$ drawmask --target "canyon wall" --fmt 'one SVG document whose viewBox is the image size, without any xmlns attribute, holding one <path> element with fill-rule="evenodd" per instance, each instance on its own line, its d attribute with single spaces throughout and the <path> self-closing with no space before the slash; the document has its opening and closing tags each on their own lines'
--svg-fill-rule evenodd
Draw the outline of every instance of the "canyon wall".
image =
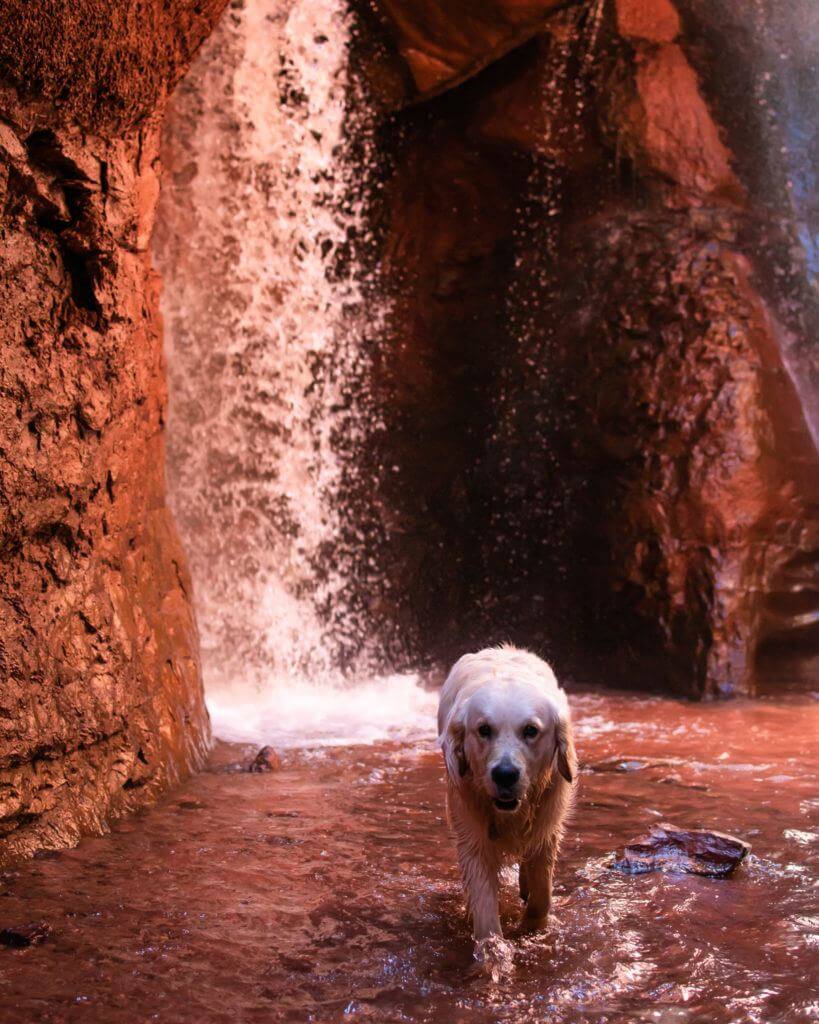
<svg viewBox="0 0 819 1024">
<path fill-rule="evenodd" d="M 148 252 L 159 186 L 158 136 L 165 100 L 217 17 L 225 0 L 49 3 L 6 2 L 0 11 L 0 189 L 4 218 L 0 238 L 0 550 L 0 861 L 73 843 L 83 833 L 102 830 L 110 816 L 141 806 L 201 762 L 210 734 L 199 672 L 198 645 L 186 562 L 165 502 L 164 464 L 165 382 L 157 281 Z"/>
<path fill-rule="evenodd" d="M 396 469 L 380 478 L 378 500 L 391 519 L 380 557 L 388 577 L 406 584 L 388 594 L 389 618 L 414 651 L 451 659 L 464 646 L 510 638 L 543 650 L 568 677 L 703 696 L 750 693 L 815 679 L 819 646 L 819 487 L 815 265 L 810 120 L 810 10 L 801 4 L 785 15 L 772 4 L 708 4 L 645 0 L 566 5 L 527 6 L 526 43 L 512 24 L 520 5 L 474 4 L 472 22 L 493 19 L 494 32 L 464 32 L 449 41 L 442 27 L 433 44 L 429 8 L 382 1 L 380 64 L 365 60 L 364 74 L 384 112 L 381 138 L 386 184 L 372 215 L 381 232 L 382 287 L 392 295 L 392 318 L 379 366 L 386 430 L 372 437 L 373 463 Z"/>
</svg>

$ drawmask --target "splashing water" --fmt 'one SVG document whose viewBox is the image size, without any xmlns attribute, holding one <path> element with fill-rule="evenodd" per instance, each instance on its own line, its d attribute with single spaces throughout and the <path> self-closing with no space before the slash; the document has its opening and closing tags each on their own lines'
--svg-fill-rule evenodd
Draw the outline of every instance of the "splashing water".
<svg viewBox="0 0 819 1024">
<path fill-rule="evenodd" d="M 346 523 L 341 491 L 344 451 L 351 451 L 362 412 L 361 337 L 364 297 L 354 271 L 338 269 L 349 262 L 350 241 L 363 232 L 362 202 L 356 197 L 353 163 L 345 158 L 351 126 L 348 56 L 350 17 L 339 0 L 258 0 L 231 7 L 176 95 L 168 121 L 163 158 L 168 172 L 157 232 L 157 260 L 162 270 L 170 387 L 169 494 L 192 565 L 206 682 L 216 735 L 272 741 L 370 739 L 385 735 L 395 721 L 429 730 L 432 698 L 406 677 L 369 681 L 355 691 L 343 688 L 341 661 L 361 675 L 376 661 L 350 611 L 349 543 L 361 542 Z M 381 311 L 366 308 L 367 330 L 377 329 Z"/>
<path fill-rule="evenodd" d="M 232 742 L 261 742 L 272 737 L 279 748 L 326 747 L 354 744 L 368 744 L 395 737 L 416 738 L 430 737 L 434 730 L 434 695 L 420 687 L 414 674 L 369 677 L 353 686 L 341 687 L 330 682 L 301 680 L 284 694 L 280 687 L 272 686 L 261 692 L 226 692 L 218 689 L 208 697 L 208 706 L 220 738 Z"/>
<path fill-rule="evenodd" d="M 606 0 L 593 0 L 584 25 L 583 33 L 584 37 L 581 41 L 582 53 L 582 66 L 584 71 L 589 71 L 594 61 L 604 17 L 606 6 Z"/>
</svg>

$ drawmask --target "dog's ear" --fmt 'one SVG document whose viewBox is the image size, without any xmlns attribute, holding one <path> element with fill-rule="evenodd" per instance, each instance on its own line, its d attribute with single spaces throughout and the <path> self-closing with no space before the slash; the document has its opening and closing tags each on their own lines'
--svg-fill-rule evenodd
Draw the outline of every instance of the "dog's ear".
<svg viewBox="0 0 819 1024">
<path fill-rule="evenodd" d="M 445 736 L 441 739 L 441 743 L 448 772 L 453 782 L 459 784 L 464 776 L 471 770 L 464 750 L 465 728 L 463 714 L 456 711 L 450 718 L 447 727 Z"/>
<path fill-rule="evenodd" d="M 573 783 L 577 773 L 577 764 L 570 724 L 566 719 L 560 718 L 556 726 L 556 749 L 557 767 L 560 774 L 569 784 Z"/>
</svg>

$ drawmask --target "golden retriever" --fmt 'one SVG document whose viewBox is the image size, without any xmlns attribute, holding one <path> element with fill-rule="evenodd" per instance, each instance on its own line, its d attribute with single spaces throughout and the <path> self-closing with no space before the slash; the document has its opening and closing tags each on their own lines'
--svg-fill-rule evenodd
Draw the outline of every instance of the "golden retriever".
<svg viewBox="0 0 819 1024">
<path fill-rule="evenodd" d="M 519 930 L 532 931 L 544 927 L 549 912 L 554 869 L 566 817 L 571 804 L 577 770 L 567 698 L 549 666 L 536 655 L 508 645 L 462 656 L 452 668 L 439 696 L 438 731 L 447 771 L 447 812 L 455 843 L 476 941 L 502 935 L 498 907 L 499 871 L 505 859 L 519 862 L 520 895 L 526 904 Z"/>
</svg>

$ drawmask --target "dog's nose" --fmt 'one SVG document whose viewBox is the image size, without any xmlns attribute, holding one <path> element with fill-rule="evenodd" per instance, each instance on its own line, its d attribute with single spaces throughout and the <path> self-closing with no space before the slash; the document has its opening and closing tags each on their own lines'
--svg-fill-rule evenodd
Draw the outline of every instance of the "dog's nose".
<svg viewBox="0 0 819 1024">
<path fill-rule="evenodd" d="M 520 777 L 520 770 L 510 763 L 501 762 L 492 769 L 491 776 L 492 780 L 499 789 L 506 790 L 510 789 L 515 786 Z"/>
</svg>

